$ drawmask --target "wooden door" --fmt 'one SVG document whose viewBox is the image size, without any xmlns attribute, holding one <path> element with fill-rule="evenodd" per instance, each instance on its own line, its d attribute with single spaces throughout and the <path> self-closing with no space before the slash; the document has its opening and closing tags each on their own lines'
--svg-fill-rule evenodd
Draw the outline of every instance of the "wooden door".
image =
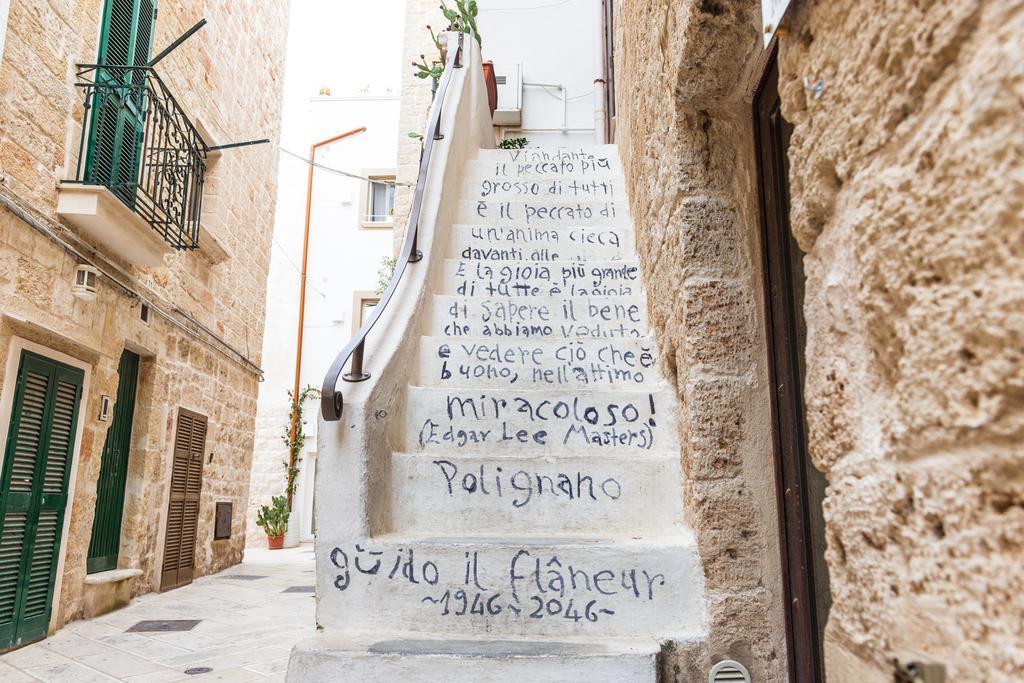
<svg viewBox="0 0 1024 683">
<path fill-rule="evenodd" d="M 106 436 L 96 488 L 97 494 L 91 539 L 87 559 L 87 573 L 93 573 L 116 569 L 119 549 L 128 461 L 130 450 L 139 362 L 139 355 L 124 349 L 119 363 L 119 382 L 112 420 Z"/>
<path fill-rule="evenodd" d="M 21 356 L 3 466 L 0 501 L 0 650 L 44 638 L 47 634 L 60 549 L 84 374 L 81 370 L 26 351 Z"/>
<path fill-rule="evenodd" d="M 184 409 L 179 409 L 176 429 L 162 570 L 161 591 L 172 589 L 191 582 L 193 574 L 205 444 L 207 429 L 207 419 L 203 416 Z"/>
<path fill-rule="evenodd" d="M 790 680 L 799 683 L 814 683 L 823 679 L 821 642 L 830 604 L 822 508 L 825 486 L 824 476 L 812 465 L 807 450 L 804 400 L 805 346 L 803 253 L 792 236 L 789 221 L 788 147 L 792 126 L 783 117 L 778 90 L 777 55 L 774 46 L 754 102 L 755 136 L 757 145 L 770 378 L 772 391 L 773 440 L 786 611 Z"/>
</svg>

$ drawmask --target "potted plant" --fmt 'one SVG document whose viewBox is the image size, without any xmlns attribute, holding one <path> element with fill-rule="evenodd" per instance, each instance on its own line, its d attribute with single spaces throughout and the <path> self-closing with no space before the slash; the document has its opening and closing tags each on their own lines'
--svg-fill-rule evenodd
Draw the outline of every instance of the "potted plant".
<svg viewBox="0 0 1024 683">
<path fill-rule="evenodd" d="M 268 549 L 281 549 L 283 545 L 284 535 L 287 530 L 289 514 L 287 496 L 273 496 L 271 506 L 265 505 L 261 506 L 255 523 L 266 532 Z"/>
</svg>

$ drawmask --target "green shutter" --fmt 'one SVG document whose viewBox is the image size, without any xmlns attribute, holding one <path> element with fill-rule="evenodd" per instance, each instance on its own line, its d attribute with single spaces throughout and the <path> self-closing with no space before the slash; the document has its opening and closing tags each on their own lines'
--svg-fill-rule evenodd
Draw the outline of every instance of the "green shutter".
<svg viewBox="0 0 1024 683">
<path fill-rule="evenodd" d="M 57 562 L 59 553 L 83 378 L 83 371 L 28 352 L 22 352 L 0 487 L 0 649 L 45 637 L 49 622 Z"/>
<path fill-rule="evenodd" d="M 93 95 L 91 125 L 86 162 L 86 182 L 105 186 L 130 206 L 134 206 L 146 109 L 144 73 L 115 68 L 119 66 L 143 66 L 149 61 L 156 14 L 156 0 L 106 0 L 100 39 L 98 63 L 109 66 L 96 72 L 97 82 L 105 84 Z"/>
<path fill-rule="evenodd" d="M 125 487 L 131 440 L 139 361 L 139 356 L 125 349 L 119 363 L 119 383 L 111 424 L 107 431 L 96 488 L 97 494 L 92 531 L 87 560 L 87 573 L 100 572 L 116 568 L 120 541 Z"/>
</svg>

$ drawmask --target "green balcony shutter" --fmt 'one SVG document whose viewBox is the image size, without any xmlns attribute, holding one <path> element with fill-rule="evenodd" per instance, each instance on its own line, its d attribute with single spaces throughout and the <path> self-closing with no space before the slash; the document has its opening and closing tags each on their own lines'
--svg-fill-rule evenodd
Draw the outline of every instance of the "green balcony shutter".
<svg viewBox="0 0 1024 683">
<path fill-rule="evenodd" d="M 55 576 L 59 553 L 83 378 L 82 371 L 28 352 L 23 352 L 12 411 L 0 492 L 0 649 L 45 637 L 49 623 Z"/>
<path fill-rule="evenodd" d="M 107 431 L 96 488 L 97 493 L 91 539 L 87 557 L 87 573 L 93 573 L 114 569 L 117 565 L 120 541 L 127 470 L 130 450 L 139 363 L 139 355 L 124 349 L 119 364 L 119 379 L 116 401 L 110 426 Z"/>
<path fill-rule="evenodd" d="M 98 63 L 110 66 L 97 72 L 97 81 L 104 84 L 93 97 L 92 125 L 86 164 L 86 182 L 106 186 L 129 206 L 134 206 L 135 190 L 138 175 L 146 106 L 144 73 L 116 68 L 120 66 L 144 66 L 150 58 L 156 13 L 156 0 L 106 0 L 100 39 Z"/>
</svg>

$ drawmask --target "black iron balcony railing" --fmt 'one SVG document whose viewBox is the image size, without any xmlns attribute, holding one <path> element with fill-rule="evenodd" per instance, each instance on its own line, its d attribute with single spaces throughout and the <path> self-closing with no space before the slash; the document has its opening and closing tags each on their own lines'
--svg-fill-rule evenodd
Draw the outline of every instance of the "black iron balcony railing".
<svg viewBox="0 0 1024 683">
<path fill-rule="evenodd" d="M 180 250 L 197 249 L 205 171 L 210 148 L 157 73 L 149 66 L 120 66 L 84 64 L 79 66 L 77 86 L 84 90 L 84 119 L 74 182 L 104 186 L 141 217 L 171 246 Z"/>
</svg>

